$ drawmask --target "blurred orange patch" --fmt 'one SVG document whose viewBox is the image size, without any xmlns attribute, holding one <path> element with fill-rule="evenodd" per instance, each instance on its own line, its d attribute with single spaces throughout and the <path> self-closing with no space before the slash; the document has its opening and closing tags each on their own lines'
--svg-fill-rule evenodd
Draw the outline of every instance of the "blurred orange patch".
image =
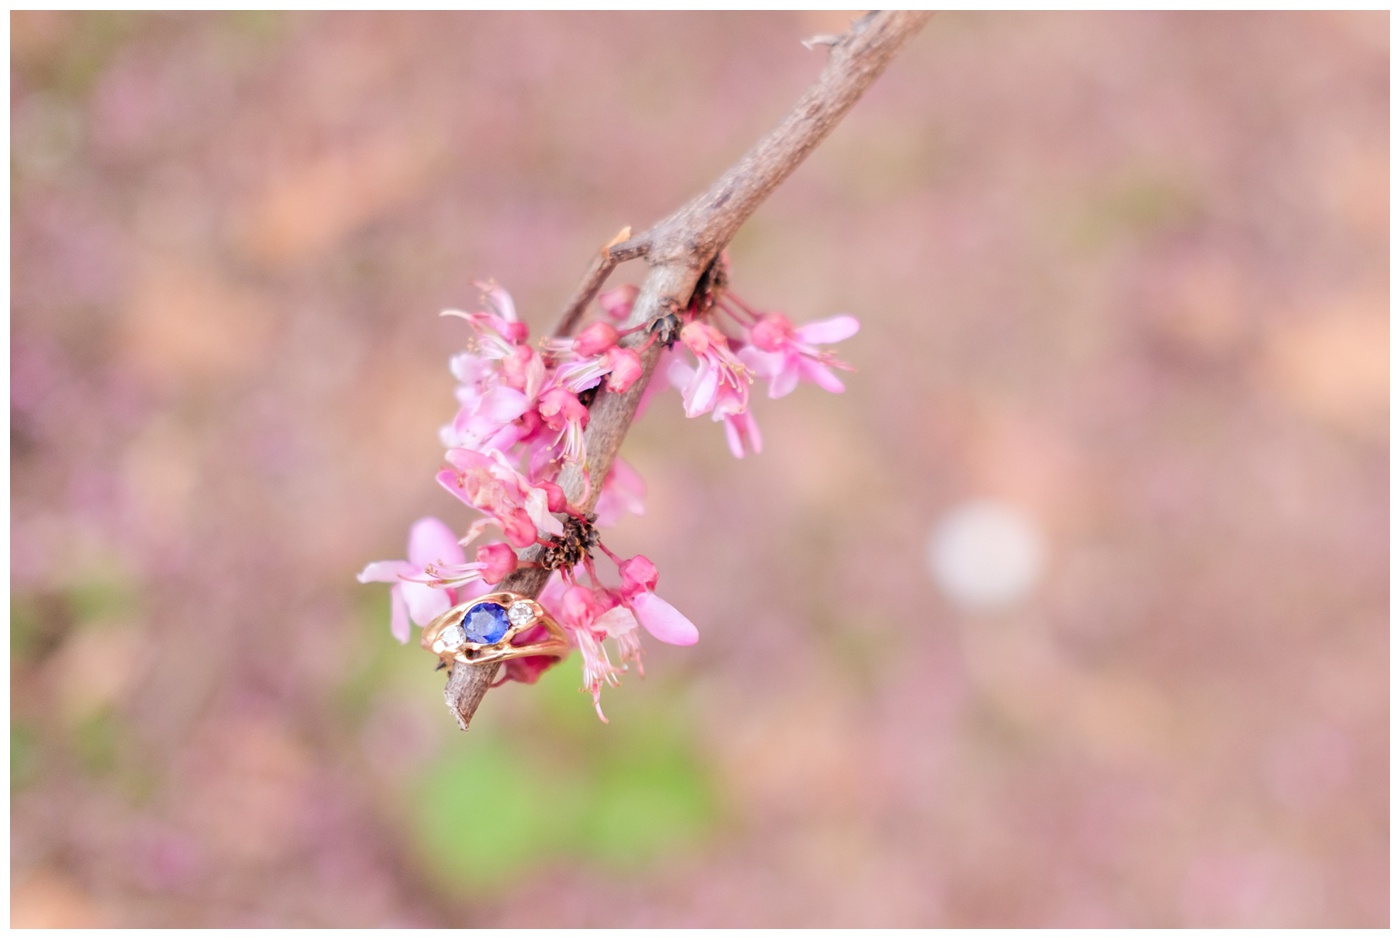
<svg viewBox="0 0 1400 939">
<path fill-rule="evenodd" d="M 1388 431 L 1387 421 L 1390 387 L 1389 360 L 1389 323 L 1384 312 L 1387 305 L 1378 299 L 1355 296 L 1308 320 L 1282 327 L 1267 338 L 1255 377 L 1264 388 L 1283 399 L 1293 410 L 1312 419 L 1374 439 L 1383 439 Z"/>
</svg>

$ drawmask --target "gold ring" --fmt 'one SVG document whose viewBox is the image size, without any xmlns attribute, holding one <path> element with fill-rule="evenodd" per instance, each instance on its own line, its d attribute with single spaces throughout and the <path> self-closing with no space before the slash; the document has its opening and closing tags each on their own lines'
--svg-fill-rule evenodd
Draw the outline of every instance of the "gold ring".
<svg viewBox="0 0 1400 939">
<path fill-rule="evenodd" d="M 532 656 L 567 657 L 571 647 L 568 637 L 557 621 L 534 599 L 509 592 L 502 591 L 484 595 L 455 606 L 435 619 L 424 628 L 421 641 L 423 648 L 436 654 L 445 662 L 454 661 L 476 665 Z M 512 645 L 512 639 L 536 626 L 544 626 L 549 638 L 520 645 Z"/>
</svg>

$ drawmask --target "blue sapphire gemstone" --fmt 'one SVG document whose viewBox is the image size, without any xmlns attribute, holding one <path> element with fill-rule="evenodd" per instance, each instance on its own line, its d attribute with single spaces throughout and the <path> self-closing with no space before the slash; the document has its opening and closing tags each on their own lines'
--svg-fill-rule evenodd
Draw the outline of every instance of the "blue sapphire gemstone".
<svg viewBox="0 0 1400 939">
<path fill-rule="evenodd" d="M 501 605 L 491 602 L 484 602 L 467 609 L 462 622 L 462 626 L 468 642 L 480 644 L 493 644 L 501 640 L 509 628 L 507 612 Z"/>
</svg>

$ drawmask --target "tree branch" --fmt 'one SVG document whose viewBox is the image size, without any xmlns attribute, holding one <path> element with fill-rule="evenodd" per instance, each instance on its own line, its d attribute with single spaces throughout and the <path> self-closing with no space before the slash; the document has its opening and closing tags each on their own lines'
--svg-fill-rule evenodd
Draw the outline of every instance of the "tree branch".
<svg viewBox="0 0 1400 939">
<path fill-rule="evenodd" d="M 623 260 L 645 255 L 650 266 L 626 326 L 646 325 L 675 305 L 686 306 L 699 279 L 744 222 L 795 167 L 819 144 L 931 14 L 923 12 L 883 11 L 863 15 L 843 36 L 814 40 L 831 47 L 829 61 L 817 80 L 782 121 L 706 191 L 642 235 L 632 239 L 626 230 L 594 258 L 562 316 L 555 335 L 569 335 L 613 268 Z M 557 480 L 572 505 L 584 513 L 591 511 L 662 352 L 659 342 L 641 352 L 643 376 L 623 394 L 601 389 L 590 408 L 584 467 L 593 485 L 586 485 L 583 467 L 567 464 Z M 494 679 L 499 664 L 484 666 L 457 665 L 452 672 L 443 695 L 464 731 Z M 535 597 L 542 590 L 551 573 L 543 568 L 522 568 L 501 582 L 498 589 Z M 645 330 L 623 340 L 634 347 L 646 341 Z M 541 549 L 537 546 L 522 553 L 522 560 L 535 560 Z"/>
</svg>

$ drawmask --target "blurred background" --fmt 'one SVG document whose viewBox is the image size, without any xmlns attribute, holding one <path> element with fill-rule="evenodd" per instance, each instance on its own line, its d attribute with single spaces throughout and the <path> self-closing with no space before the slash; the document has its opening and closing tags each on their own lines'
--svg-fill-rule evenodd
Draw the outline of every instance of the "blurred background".
<svg viewBox="0 0 1400 939">
<path fill-rule="evenodd" d="M 764 452 L 736 462 L 715 423 L 685 420 L 674 394 L 658 400 L 623 448 L 650 485 L 647 514 L 613 530 L 611 547 L 657 560 L 662 593 L 702 629 L 693 649 L 647 645 L 647 675 L 604 693 L 610 725 L 596 721 L 574 658 L 539 684 L 492 691 L 467 736 L 444 708 L 430 657 L 389 637 L 387 589 L 353 580 L 366 561 L 403 556 L 409 524 L 431 513 L 464 530 L 470 514 L 433 482 L 464 328 L 438 310 L 476 304 L 475 278 L 500 281 L 537 332 L 548 327 L 593 252 L 625 224 L 646 227 L 704 187 L 785 113 L 825 61 L 798 40 L 844 29 L 845 14 L 11 14 L 11 901 L 14 926 L 1384 926 L 1388 921 L 1388 13 L 1350 14 L 939 14 L 829 138 L 745 227 L 730 249 L 737 293 L 798 322 L 854 312 L 864 328 L 839 351 L 857 370 L 840 397 L 807 386 L 778 403 L 756 395 Z"/>
</svg>

